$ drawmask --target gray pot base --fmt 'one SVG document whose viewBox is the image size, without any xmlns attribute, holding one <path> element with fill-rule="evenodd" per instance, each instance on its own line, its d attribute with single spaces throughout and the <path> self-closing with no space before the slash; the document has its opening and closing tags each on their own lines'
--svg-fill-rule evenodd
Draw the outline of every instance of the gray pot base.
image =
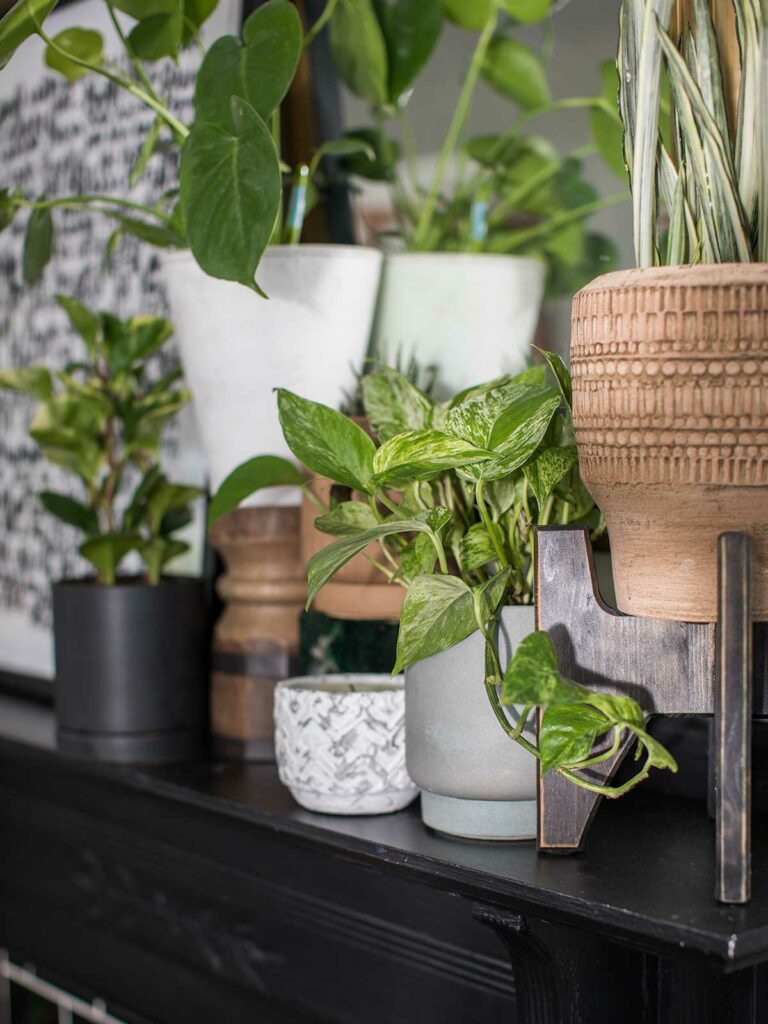
<svg viewBox="0 0 768 1024">
<path fill-rule="evenodd" d="M 502 841 L 526 840 L 535 839 L 537 830 L 537 800 L 500 801 L 464 799 L 422 791 L 421 798 L 422 819 L 426 825 L 438 831 L 462 838 Z"/>
</svg>

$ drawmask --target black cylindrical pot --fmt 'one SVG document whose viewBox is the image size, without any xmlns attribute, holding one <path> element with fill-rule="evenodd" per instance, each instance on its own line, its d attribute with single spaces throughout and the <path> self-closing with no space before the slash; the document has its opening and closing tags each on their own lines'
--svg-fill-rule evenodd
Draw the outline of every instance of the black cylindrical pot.
<svg viewBox="0 0 768 1024">
<path fill-rule="evenodd" d="M 202 750 L 206 733 L 209 636 L 203 580 L 169 577 L 154 587 L 139 579 L 122 580 L 110 587 L 87 580 L 62 581 L 53 587 L 56 676 L 55 696 L 58 746 L 61 752 L 78 757 L 117 762 L 169 762 L 197 756 Z"/>
</svg>

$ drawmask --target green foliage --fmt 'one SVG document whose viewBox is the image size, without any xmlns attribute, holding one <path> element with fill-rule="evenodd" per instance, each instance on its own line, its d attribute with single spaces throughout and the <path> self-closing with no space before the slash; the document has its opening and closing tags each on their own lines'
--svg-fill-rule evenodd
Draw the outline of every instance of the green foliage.
<svg viewBox="0 0 768 1024">
<path fill-rule="evenodd" d="M 148 581 L 157 584 L 166 563 L 187 548 L 172 535 L 191 520 L 189 506 L 202 492 L 197 488 L 174 484 L 165 477 L 156 461 L 162 433 L 170 420 L 187 401 L 188 393 L 174 386 L 178 376 L 175 371 L 158 378 L 151 375 L 147 363 L 171 336 L 171 325 L 161 317 L 139 316 L 124 321 L 108 313 L 95 313 L 74 298 L 60 295 L 56 298 L 85 347 L 82 359 L 53 374 L 44 366 L 0 371 L 0 387 L 27 395 L 39 402 L 29 427 L 30 436 L 40 445 L 44 458 L 74 475 L 78 495 L 46 491 L 39 496 L 46 511 L 86 535 L 79 552 L 94 566 L 99 583 L 114 584 L 120 561 L 131 551 L 138 551 L 145 563 Z M 118 503 L 128 502 L 121 518 L 118 514 Z M 138 483 L 130 489 L 138 472 Z"/>
<path fill-rule="evenodd" d="M 309 469 L 353 490 L 349 499 L 335 502 L 316 520 L 315 526 L 335 539 L 311 558 L 308 565 L 308 608 L 320 589 L 355 556 L 366 555 L 391 583 L 405 587 L 394 673 L 452 647 L 479 629 L 486 640 L 486 689 L 497 718 L 512 738 L 541 760 L 544 771 L 558 770 L 574 783 L 616 797 L 646 776 L 652 767 L 677 768 L 669 754 L 646 732 L 643 714 L 631 699 L 592 691 L 561 676 L 549 635 L 538 632 L 524 640 L 503 674 L 493 626 L 504 603 L 529 604 L 533 598 L 533 528 L 551 523 L 596 522 L 595 535 L 602 529 L 599 515 L 579 478 L 571 419 L 571 381 L 564 362 L 545 352 L 545 364 L 468 389 L 439 405 L 405 376 L 387 368 L 364 376 L 360 387 L 373 439 L 352 418 L 283 390 L 278 391 L 279 411 L 285 437 L 294 455 Z M 629 733 L 637 738 L 646 760 L 637 775 L 621 788 L 597 787 L 578 772 L 606 758 L 606 736 L 616 745 Z M 283 481 L 296 469 L 284 460 L 262 456 L 235 470 L 213 502 L 229 508 L 249 491 Z M 538 750 L 521 733 L 534 706 L 543 709 L 543 726 Z M 499 703 L 499 689 L 503 704 L 524 706 L 517 726 L 512 726 Z"/>
<path fill-rule="evenodd" d="M 538 55 L 527 45 L 510 36 L 497 35 L 489 44 L 482 70 L 483 77 L 496 90 L 516 103 L 524 110 L 531 110 L 544 106 L 550 101 L 551 97 L 544 66 Z"/>
<path fill-rule="evenodd" d="M 17 49 L 25 40 L 36 32 L 37 25 L 42 23 L 55 7 L 58 0 L 16 0 L 7 11 L 0 20 L 0 68 L 6 65 Z"/>
<path fill-rule="evenodd" d="M 736 262 L 768 260 L 768 210 L 765 194 L 768 183 L 765 158 L 767 132 L 760 69 L 765 67 L 768 48 L 766 5 L 758 0 L 735 0 L 733 7 L 738 45 L 721 46 L 710 3 L 695 0 L 687 6 L 683 26 L 671 24 L 672 0 L 623 0 L 619 53 L 619 107 L 624 129 L 624 153 L 633 195 L 635 250 L 638 266 L 646 267 L 661 263 Z M 742 82 L 738 109 L 728 116 L 724 81 L 733 77 Z M 671 98 L 671 115 L 665 110 L 667 91 Z M 726 70 L 725 57 L 738 63 Z M 674 125 L 673 138 L 669 139 L 666 125 Z"/>
<path fill-rule="evenodd" d="M 53 38 L 53 45 L 49 45 L 46 49 L 44 58 L 47 65 L 60 73 L 70 81 L 75 81 L 88 73 L 89 69 L 79 62 L 84 61 L 94 65 L 100 65 L 103 59 L 104 41 L 100 32 L 69 27 Z"/>
<path fill-rule="evenodd" d="M 38 207 L 33 209 L 29 217 L 25 237 L 22 262 L 22 275 L 25 282 L 30 285 L 38 282 L 49 259 L 52 251 L 54 232 L 53 220 L 49 209 Z"/>
<path fill-rule="evenodd" d="M 208 525 L 212 526 L 219 518 L 239 506 L 241 502 L 263 488 L 277 486 L 301 486 L 305 481 L 304 475 L 291 463 L 278 457 L 265 455 L 256 457 L 235 468 L 221 484 L 208 509 Z"/>
</svg>

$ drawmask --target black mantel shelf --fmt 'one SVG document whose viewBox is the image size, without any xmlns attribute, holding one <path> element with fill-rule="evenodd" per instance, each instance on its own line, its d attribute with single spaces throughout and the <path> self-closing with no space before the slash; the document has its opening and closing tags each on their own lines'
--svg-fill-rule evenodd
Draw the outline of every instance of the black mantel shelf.
<svg viewBox="0 0 768 1024">
<path fill-rule="evenodd" d="M 0 944 L 85 991 L 111 999 L 130 1020 L 191 1024 L 197 1021 L 260 1021 L 431 1022 L 518 1021 L 533 1024 L 758 1022 L 768 1019 L 768 836 L 759 819 L 755 826 L 753 901 L 744 908 L 718 906 L 713 899 L 714 831 L 702 802 L 638 791 L 615 803 L 603 802 L 583 856 L 538 855 L 533 843 L 499 844 L 455 840 L 429 832 L 421 823 L 417 807 L 389 816 L 353 818 L 321 816 L 301 810 L 279 782 L 274 767 L 203 763 L 155 769 L 112 768 L 67 761 L 48 748 L 0 738 Z M 153 998 L 139 996 L 132 971 L 144 977 Z"/>
</svg>

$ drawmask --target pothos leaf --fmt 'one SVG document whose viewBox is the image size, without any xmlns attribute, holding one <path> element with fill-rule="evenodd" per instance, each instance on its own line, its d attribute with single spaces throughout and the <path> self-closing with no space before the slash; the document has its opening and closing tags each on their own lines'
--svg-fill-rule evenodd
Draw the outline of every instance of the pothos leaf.
<svg viewBox="0 0 768 1024">
<path fill-rule="evenodd" d="M 525 638 L 520 644 L 511 659 L 504 675 L 501 703 L 509 705 L 516 704 L 529 704 L 541 707 L 557 704 L 574 704 L 582 701 L 590 694 L 587 689 L 560 676 L 555 650 L 548 633 L 544 631 L 536 631 Z"/>
<path fill-rule="evenodd" d="M 477 627 L 471 590 L 464 581 L 455 576 L 441 575 L 421 575 L 412 580 L 402 607 L 397 648 L 397 656 L 393 674 L 397 674 L 415 662 L 451 647 L 472 633 Z"/>
<path fill-rule="evenodd" d="M 361 530 L 370 529 L 378 526 L 378 521 L 372 509 L 367 503 L 359 501 L 346 501 L 340 503 L 324 514 L 315 519 L 314 524 L 319 531 L 334 536 L 356 535 Z"/>
<path fill-rule="evenodd" d="M 396 435 L 382 445 L 376 452 L 373 459 L 374 476 L 373 481 L 377 487 L 406 483 L 413 480 L 424 480 L 432 478 L 447 470 L 493 457 L 493 453 L 477 447 L 461 438 L 436 430 L 420 430 Z"/>
<path fill-rule="evenodd" d="M 597 710 L 584 704 L 547 706 L 542 716 L 539 734 L 539 746 L 542 775 L 554 768 L 570 766 L 589 757 L 597 737 L 608 731 L 611 727 L 605 717 Z"/>
<path fill-rule="evenodd" d="M 391 368 L 364 376 L 361 383 L 364 408 L 371 426 L 382 442 L 398 434 L 426 429 L 431 426 L 432 414 L 432 402 L 404 376 Z"/>
<path fill-rule="evenodd" d="M 460 561 L 462 572 L 467 573 L 480 568 L 495 560 L 497 557 L 491 537 L 483 523 L 475 523 L 467 531 L 462 538 L 460 548 Z"/>
<path fill-rule="evenodd" d="M 577 450 L 575 446 L 555 448 L 546 448 L 531 462 L 524 467 L 524 472 L 539 505 L 540 510 L 555 487 L 578 461 Z"/>
</svg>

